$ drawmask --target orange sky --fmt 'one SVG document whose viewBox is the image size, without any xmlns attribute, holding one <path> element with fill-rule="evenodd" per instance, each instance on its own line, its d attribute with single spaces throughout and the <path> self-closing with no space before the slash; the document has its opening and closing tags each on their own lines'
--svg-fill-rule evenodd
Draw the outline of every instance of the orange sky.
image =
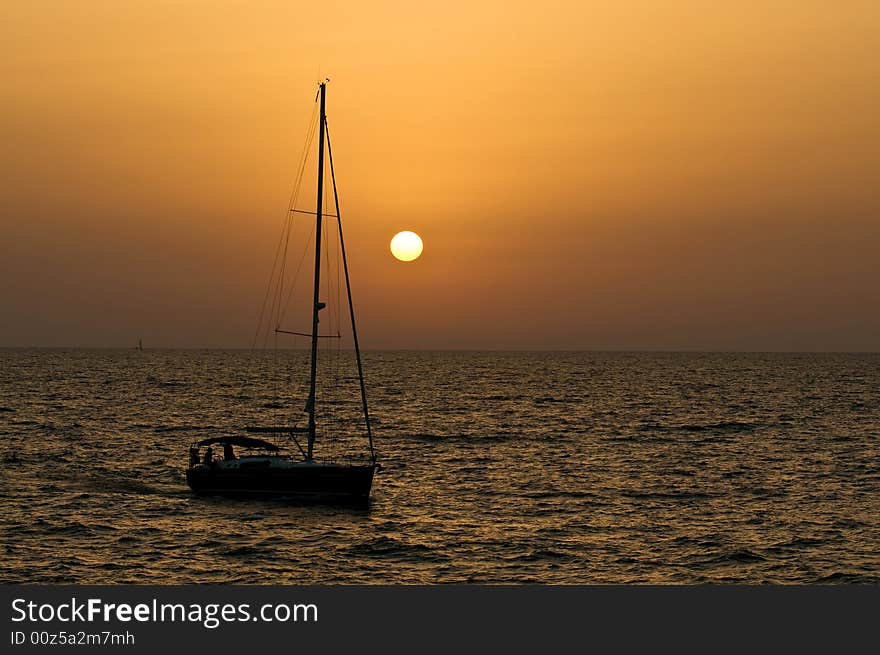
<svg viewBox="0 0 880 655">
<path fill-rule="evenodd" d="M 0 346 L 54 345 L 131 346 L 140 335 L 149 346 L 250 346 L 318 80 L 329 75 L 328 107 L 363 345 L 368 348 L 880 350 L 880 42 L 880 9 L 875 1 L 727 3 L 691 2 L 407 2 L 333 3 L 83 0 L 7 3 L 0 31 L 0 305 Z M 425 254 L 413 264 L 396 263 L 387 250 L 390 237 L 402 228 L 416 230 L 425 241 Z"/>
</svg>

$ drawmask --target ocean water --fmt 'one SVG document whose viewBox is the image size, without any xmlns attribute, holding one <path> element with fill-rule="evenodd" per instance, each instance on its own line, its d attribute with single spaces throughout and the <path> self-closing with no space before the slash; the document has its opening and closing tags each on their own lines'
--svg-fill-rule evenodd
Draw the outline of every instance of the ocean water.
<svg viewBox="0 0 880 655">
<path fill-rule="evenodd" d="M 255 424 L 285 423 L 301 410 L 306 359 L 303 352 L 127 350 L 0 350 L 0 544 L 0 581 L 39 583 L 311 583 L 880 583 L 880 354 L 763 354 L 403 352 L 366 352 L 365 369 L 377 448 L 384 468 L 375 480 L 370 508 L 358 509 L 194 496 L 184 482 L 187 448 L 192 441 Z M 356 458 L 363 443 L 332 437 L 356 427 L 357 399 L 344 396 L 353 383 L 351 367 L 325 359 L 323 370 L 338 382 L 320 390 L 328 433 L 318 445 L 321 457 Z"/>
</svg>

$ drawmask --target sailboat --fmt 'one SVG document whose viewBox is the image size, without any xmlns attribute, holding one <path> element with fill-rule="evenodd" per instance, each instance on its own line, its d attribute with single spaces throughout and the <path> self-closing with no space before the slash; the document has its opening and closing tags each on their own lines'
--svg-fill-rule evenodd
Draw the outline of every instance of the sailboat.
<svg viewBox="0 0 880 655">
<path fill-rule="evenodd" d="M 197 493 L 231 496 L 281 497 L 296 501 L 327 503 L 368 503 L 374 474 L 381 469 L 374 447 L 347 264 L 333 163 L 326 117 L 326 80 L 319 85 L 320 108 L 318 127 L 317 203 L 315 212 L 300 212 L 313 215 L 315 221 L 314 278 L 311 311 L 311 333 L 299 333 L 310 338 L 309 383 L 307 404 L 308 424 L 302 427 L 253 426 L 244 428 L 248 434 L 233 434 L 209 437 L 191 444 L 186 479 L 191 489 Z M 335 204 L 339 243 L 344 272 L 362 410 L 369 455 L 368 460 L 360 463 L 320 461 L 314 456 L 318 430 L 316 415 L 316 392 L 318 369 L 319 312 L 327 306 L 320 300 L 321 260 L 324 184 L 324 163 L 325 139 L 327 145 Z M 261 437 L 253 434 L 275 435 L 276 441 Z M 305 433 L 305 447 L 296 437 Z M 292 441 L 298 451 L 286 452 Z M 222 454 L 214 452 L 214 446 L 222 447 Z M 276 328 L 275 333 L 286 331 Z"/>
</svg>

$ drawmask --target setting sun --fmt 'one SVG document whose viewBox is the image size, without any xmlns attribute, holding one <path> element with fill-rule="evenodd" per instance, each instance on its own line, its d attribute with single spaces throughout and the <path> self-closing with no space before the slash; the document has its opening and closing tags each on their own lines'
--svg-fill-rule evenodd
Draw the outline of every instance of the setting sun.
<svg viewBox="0 0 880 655">
<path fill-rule="evenodd" d="M 403 231 L 396 234 L 392 239 L 390 243 L 390 249 L 395 258 L 401 261 L 408 262 L 417 259 L 421 254 L 423 250 L 423 243 L 419 235 L 411 231 Z"/>
</svg>

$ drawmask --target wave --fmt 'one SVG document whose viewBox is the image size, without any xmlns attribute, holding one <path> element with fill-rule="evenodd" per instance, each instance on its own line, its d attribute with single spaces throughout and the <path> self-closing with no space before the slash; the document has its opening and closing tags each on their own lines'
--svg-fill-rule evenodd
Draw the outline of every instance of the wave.
<svg viewBox="0 0 880 655">
<path fill-rule="evenodd" d="M 662 492 L 644 492 L 627 490 L 620 493 L 622 495 L 637 499 L 659 499 L 682 500 L 698 500 L 711 498 L 720 495 L 711 493 L 686 491 L 678 492 L 674 491 Z"/>
<path fill-rule="evenodd" d="M 219 429 L 215 426 L 206 425 L 204 426 L 182 425 L 173 426 L 156 426 L 153 428 L 155 432 L 163 433 L 170 432 L 204 431 L 214 430 Z"/>
<path fill-rule="evenodd" d="M 437 553 L 431 548 L 425 545 L 405 542 L 392 537 L 380 536 L 351 546 L 343 550 L 349 556 L 416 558 L 420 561 L 446 559 L 444 555 Z"/>
<path fill-rule="evenodd" d="M 527 498 L 539 500 L 541 499 L 560 498 L 587 499 L 597 499 L 598 501 L 599 496 L 593 492 L 587 491 L 567 491 L 560 490 L 556 491 L 541 491 L 524 494 Z"/>
<path fill-rule="evenodd" d="M 221 548 L 218 554 L 222 556 L 237 558 L 249 558 L 267 556 L 273 556 L 275 552 L 274 548 L 269 548 L 257 545 L 243 545 L 241 546 L 227 547 Z"/>
<path fill-rule="evenodd" d="M 67 487 L 94 493 L 121 493 L 147 495 L 160 494 L 162 491 L 145 483 L 139 479 L 125 476 L 117 471 L 104 470 L 70 475 L 58 478 L 57 481 L 64 483 Z"/>
<path fill-rule="evenodd" d="M 72 522 L 60 525 L 54 525 L 44 521 L 42 524 L 41 532 L 45 534 L 58 535 L 75 536 L 79 537 L 95 535 L 101 533 L 115 533 L 120 529 L 115 526 L 106 524 L 87 524 L 77 521 Z"/>
<path fill-rule="evenodd" d="M 723 421 L 714 423 L 702 424 L 684 424 L 677 427 L 678 429 L 690 432 L 715 431 L 728 432 L 737 432 L 752 431 L 759 427 L 757 423 L 746 422 L 733 420 L 734 421 Z"/>
<path fill-rule="evenodd" d="M 504 561 L 517 561 L 532 562 L 547 561 L 547 560 L 560 562 L 565 561 L 577 561 L 579 558 L 572 554 L 551 548 L 537 548 L 524 553 L 503 557 Z"/>
<path fill-rule="evenodd" d="M 817 547 L 825 544 L 827 540 L 805 537 L 796 537 L 790 540 L 774 544 L 766 549 L 770 553 L 782 553 L 791 550 L 797 550 Z"/>
<path fill-rule="evenodd" d="M 694 423 L 666 424 L 655 422 L 650 422 L 641 424 L 634 429 L 641 431 L 706 432 L 748 432 L 753 431 L 760 427 L 760 424 L 754 422 L 732 420 L 728 421 L 721 421 L 710 423 Z"/>
<path fill-rule="evenodd" d="M 819 584 L 841 583 L 858 584 L 875 584 L 879 581 L 877 576 L 864 575 L 855 573 L 848 573 L 837 571 L 824 575 L 812 581 Z"/>
<path fill-rule="evenodd" d="M 177 380 L 170 380 L 166 381 L 156 381 L 157 386 L 164 387 L 184 387 L 189 385 L 186 382 Z"/>
<path fill-rule="evenodd" d="M 700 563 L 706 565 L 720 565 L 733 563 L 738 564 L 750 564 L 768 561 L 766 557 L 745 547 L 739 549 L 723 553 L 710 557 L 701 559 Z"/>
<path fill-rule="evenodd" d="M 426 433 L 411 433 L 404 435 L 407 439 L 432 443 L 451 442 L 496 442 L 520 439 L 521 435 L 510 433 L 475 434 L 465 433 L 444 434 Z"/>
</svg>

